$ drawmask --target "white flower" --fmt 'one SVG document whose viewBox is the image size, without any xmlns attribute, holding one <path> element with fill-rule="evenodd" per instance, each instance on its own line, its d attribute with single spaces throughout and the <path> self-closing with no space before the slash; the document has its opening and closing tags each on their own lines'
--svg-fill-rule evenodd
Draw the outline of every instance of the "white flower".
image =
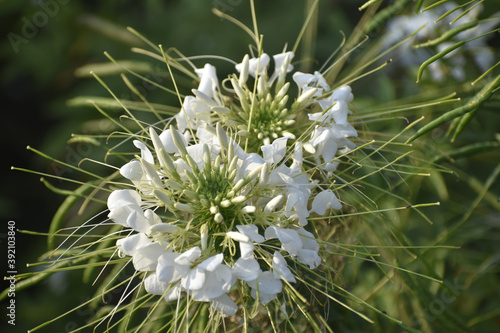
<svg viewBox="0 0 500 333">
<path fill-rule="evenodd" d="M 258 234 L 258 227 L 254 225 L 237 225 L 236 228 L 240 231 L 238 232 L 232 231 L 225 233 L 234 240 L 239 241 L 240 247 L 241 259 L 250 259 L 254 258 L 253 254 L 254 246 L 252 242 L 261 243 L 265 241 L 265 239 L 262 235 Z M 249 263 L 244 264 L 248 265 Z"/>
<path fill-rule="evenodd" d="M 114 221 L 114 222 L 133 229 L 142 233 L 149 234 L 152 226 L 161 223 L 160 218 L 155 213 L 150 210 L 143 211 L 141 207 L 141 197 L 135 190 L 117 190 L 112 192 L 108 198 L 108 207 L 110 211 L 108 217 Z"/>
<path fill-rule="evenodd" d="M 270 165 L 276 165 L 285 157 L 288 137 L 281 137 L 283 138 L 278 138 L 273 141 L 272 144 L 267 145 L 263 145 L 261 148 L 263 155 L 264 160 Z"/>
<path fill-rule="evenodd" d="M 275 226 L 271 226 L 266 229 L 265 234 L 266 239 L 278 238 L 281 243 L 281 248 L 289 253 L 294 258 L 298 261 L 309 266 L 312 269 L 316 268 L 321 262 L 321 258 L 318 253 L 319 249 L 319 245 L 312 234 L 303 229 L 295 230 L 294 229 L 282 228 Z"/>
<path fill-rule="evenodd" d="M 154 271 L 158 263 L 158 259 L 165 251 L 166 244 L 162 245 L 154 241 L 142 233 L 133 235 L 118 240 L 117 244 L 119 251 L 119 255 L 121 256 L 125 255 L 132 256 L 132 260 L 134 267 L 137 271 Z"/>
<path fill-rule="evenodd" d="M 325 163 L 321 168 L 330 171 L 334 171 L 338 163 L 334 161 L 334 159 L 338 149 L 343 147 L 352 149 L 356 146 L 351 141 L 346 138 L 351 137 L 357 137 L 357 132 L 350 124 L 344 125 L 332 124 L 328 126 L 317 126 L 313 132 L 310 139 L 305 146 L 306 150 L 309 145 L 313 147 L 312 152 L 309 148 L 309 152 L 313 153 L 318 162 L 320 155 Z"/>
<path fill-rule="evenodd" d="M 410 16 L 397 16 L 389 21 L 387 28 L 388 33 L 383 40 L 383 48 L 385 49 L 399 42 L 406 37 L 420 29 L 413 38 L 417 44 L 440 37 L 445 33 L 454 20 L 458 20 L 457 24 L 464 25 L 476 20 L 483 9 L 482 5 L 473 6 L 466 13 L 455 3 L 450 1 L 430 10 Z M 465 80 L 465 74 L 464 67 L 467 61 L 463 53 L 469 51 L 472 55 L 476 64 L 481 71 L 485 71 L 492 66 L 494 59 L 494 52 L 488 45 L 486 41 L 488 37 L 473 39 L 490 31 L 500 24 L 498 13 L 494 13 L 486 20 L 481 21 L 475 26 L 456 34 L 448 43 L 440 43 L 437 47 L 437 52 L 460 41 L 469 41 L 461 47 L 461 53 L 451 52 L 444 57 L 445 61 L 439 60 L 432 63 L 429 67 L 429 73 L 434 81 L 443 81 L 448 73 L 457 80 Z M 435 53 L 427 48 L 413 48 L 412 43 L 404 43 L 394 51 L 395 54 L 391 56 L 401 63 L 401 67 L 417 66 Z"/>
<path fill-rule="evenodd" d="M 292 77 L 296 83 L 302 96 L 312 89 L 317 88 L 316 92 L 310 97 L 318 97 L 322 95 L 324 91 L 329 91 L 330 87 L 322 75 L 322 74 L 315 70 L 314 74 L 310 74 L 299 72 L 295 72 Z"/>
<path fill-rule="evenodd" d="M 283 164 L 276 168 L 272 171 L 269 180 L 269 184 L 278 188 L 284 186 L 287 200 L 285 206 L 285 214 L 290 218 L 299 220 L 299 224 L 303 226 L 307 224 L 307 218 L 309 214 L 307 207 L 307 203 L 310 195 L 310 190 L 313 185 L 309 180 L 309 178 L 304 174 L 300 168 L 296 168 L 292 169 Z"/>
<path fill-rule="evenodd" d="M 320 100 L 318 102 L 324 112 L 313 113 L 308 115 L 310 121 L 316 121 L 322 124 L 325 123 L 329 124 L 333 119 L 336 124 L 344 125 L 348 124 L 347 118 L 348 114 L 352 113 L 349 109 L 347 103 L 353 100 L 353 95 L 349 86 L 343 86 L 334 90 L 334 91 L 328 98 Z"/>
<path fill-rule="evenodd" d="M 163 253 L 158 259 L 158 264 L 156 270 L 157 275 L 159 280 L 166 283 L 171 283 L 176 282 L 183 278 L 187 278 L 189 272 L 191 267 L 196 260 L 201 256 L 201 251 L 199 247 L 194 247 L 181 254 L 176 253 L 172 252 L 168 253 Z"/>
<path fill-rule="evenodd" d="M 144 273 L 144 287 L 149 294 L 161 295 L 168 301 L 179 300 L 182 295 L 199 302 L 211 302 L 211 307 L 226 315 L 234 315 L 242 302 L 232 300 L 228 293 L 241 291 L 242 280 L 250 287 L 252 297 L 265 304 L 273 301 L 283 288 L 283 282 L 296 283 L 295 269 L 306 266 L 312 269 L 320 266 L 319 245 L 313 234 L 303 229 L 311 212 L 322 214 L 341 205 L 332 191 L 323 191 L 311 198 L 312 190 L 317 184 L 308 169 L 311 156 L 304 158 L 303 149 L 313 154 L 312 158 L 331 169 L 338 150 L 355 146 L 347 139 L 357 133 L 347 120 L 348 104 L 353 98 L 350 87 L 344 86 L 332 91 L 321 73 L 308 74 L 297 72 L 293 77 L 299 88 L 299 97 L 289 102 L 287 75 L 294 67 L 289 63 L 294 56 L 293 51 L 273 55 L 275 66 L 273 75 L 268 79 L 269 56 L 265 54 L 251 60 L 248 55 L 235 67 L 240 73 L 239 79 L 233 74 L 229 79 L 237 98 L 226 98 L 220 89 L 215 67 L 209 64 L 195 71 L 200 78 L 198 89 L 184 99 L 182 108 L 176 116 L 177 128 L 172 125 L 158 135 L 153 127 L 149 128 L 150 142 L 134 140 L 141 156 L 124 165 L 119 171 L 134 184 L 135 190 L 115 190 L 108 199 L 109 218 L 131 230 L 131 234 L 117 242 L 119 256 L 130 256 L 135 269 Z M 295 141 L 295 116 L 311 103 L 318 103 L 325 113 L 309 114 L 309 120 L 318 122 L 312 132 Z M 251 102 L 255 101 L 253 119 L 264 126 L 246 122 Z M 254 77 L 255 90 L 246 85 L 249 75 Z M 229 135 L 222 126 L 230 126 Z M 237 241 L 240 249 L 233 250 Z M 309 128 L 308 123 L 298 128 Z M 239 280 L 238 288 L 232 289 Z M 231 119 L 234 115 L 242 119 Z"/>
<path fill-rule="evenodd" d="M 220 253 L 205 260 L 196 266 L 189 272 L 188 276 L 181 279 L 181 284 L 192 296 L 195 301 L 210 301 L 215 299 L 226 293 L 231 289 L 233 280 L 231 269 L 222 263 L 223 258 L 223 254 Z"/>
<path fill-rule="evenodd" d="M 117 190 L 112 192 L 109 196 L 107 202 L 108 208 L 110 212 L 107 216 L 114 221 L 114 222 L 128 227 L 127 220 L 131 212 L 138 211 L 142 212 L 142 208 L 140 207 L 142 199 L 140 195 L 134 190 L 123 190 Z"/>
</svg>

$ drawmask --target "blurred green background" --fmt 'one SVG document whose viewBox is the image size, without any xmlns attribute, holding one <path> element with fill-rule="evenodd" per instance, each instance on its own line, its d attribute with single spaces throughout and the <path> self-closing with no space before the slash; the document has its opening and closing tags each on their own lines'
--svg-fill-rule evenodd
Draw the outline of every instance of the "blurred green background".
<svg viewBox="0 0 500 333">
<path fill-rule="evenodd" d="M 58 0 L 41 1 L 3 0 L 0 4 L 0 24 L 3 36 L 0 42 L 0 80 L 3 122 L 2 141 L 2 181 L 0 199 L 0 212 L 3 222 L 14 220 L 18 229 L 47 232 L 52 216 L 65 198 L 48 190 L 39 180 L 41 176 L 9 170 L 11 165 L 76 179 L 81 176 L 70 169 L 55 168 L 53 164 L 24 149 L 29 145 L 73 166 L 82 158 L 99 154 L 99 148 L 89 145 L 65 145 L 72 133 L 82 133 L 92 120 L 101 119 L 100 114 L 91 108 L 67 106 L 67 101 L 79 95 L 107 96 L 107 92 L 93 79 L 75 77 L 75 69 L 90 63 L 107 61 L 104 51 L 121 60 L 135 59 L 144 60 L 142 56 L 129 52 L 132 46 L 141 45 L 131 35 L 122 33 L 125 26 L 132 26 L 156 44 L 179 49 L 184 55 L 215 54 L 239 61 L 248 50 L 251 39 L 231 23 L 212 14 L 213 6 L 251 26 L 248 0 L 202 0 L 94 1 Z M 475 332 L 496 332 L 500 327 L 500 289 L 498 264 L 500 260 L 499 211 L 500 184 L 497 179 L 463 226 L 449 238 L 449 244 L 462 246 L 461 250 L 439 252 L 441 264 L 450 281 L 457 278 L 460 284 L 469 284 L 446 307 L 451 308 L 466 321 L 483 313 L 490 316 L 468 330 Z M 417 202 L 447 201 L 428 211 L 436 225 L 411 223 L 398 225 L 416 243 L 421 245 L 457 224 L 484 187 L 486 180 L 500 162 L 500 155 L 497 148 L 445 165 L 457 171 L 438 180 L 446 182 L 447 194 L 437 193 L 430 179 L 411 199 Z M 42 283 L 40 287 L 17 294 L 17 324 L 14 332 L 22 332 L 86 300 L 87 296 L 77 273 L 66 276 L 61 274 Z M 362 14 L 357 8 L 366 1 L 342 0 L 320 0 L 316 39 L 298 50 L 315 61 L 296 64 L 300 68 L 318 70 L 342 40 L 342 31 L 349 37 Z M 259 30 L 264 36 L 264 48 L 268 54 L 279 53 L 287 43 L 291 49 L 302 26 L 309 1 L 299 0 L 256 1 Z M 496 99 L 481 111 L 468 130 L 453 146 L 442 132 L 435 131 L 418 147 L 425 158 L 433 158 L 435 151 L 447 151 L 473 142 L 495 141 L 500 129 L 499 105 L 500 100 Z M 380 75 L 353 85 L 354 95 L 360 96 L 360 105 L 387 102 L 401 93 L 401 81 Z M 44 237 L 17 234 L 17 265 L 19 272 L 26 271 L 25 264 L 34 261 L 47 249 Z M 82 310 L 54 324 L 47 332 L 66 332 L 88 319 L 91 314 Z M 334 318 L 342 332 L 369 332 L 375 327 L 358 323 L 356 318 Z M 160 90 L 143 87 L 149 102 L 173 104 L 177 102 Z M 127 99 L 130 95 L 117 78 L 105 78 L 119 96 Z M 500 4 L 487 0 L 488 14 L 500 9 Z M 221 62 L 219 76 L 233 69 L 229 64 Z M 50 181 L 59 188 L 73 188 L 64 182 Z M 489 44 L 498 50 L 500 43 L 497 35 Z M 440 323 L 432 321 L 436 325 L 431 331 L 442 332 Z M 5 231 L 0 229 L 4 249 Z M 384 304 L 388 307 L 405 306 L 400 304 Z M 384 325 L 379 325 L 377 331 L 384 332 Z M 371 36 L 377 38 L 378 31 Z"/>
</svg>

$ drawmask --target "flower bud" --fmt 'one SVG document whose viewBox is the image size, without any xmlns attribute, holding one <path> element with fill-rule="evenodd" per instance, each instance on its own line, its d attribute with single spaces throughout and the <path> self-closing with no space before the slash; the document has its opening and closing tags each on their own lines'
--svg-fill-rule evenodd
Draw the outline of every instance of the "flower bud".
<svg viewBox="0 0 500 333">
<path fill-rule="evenodd" d="M 212 98 L 211 98 L 203 92 L 199 90 L 195 89 L 192 89 L 192 91 L 197 98 L 205 103 L 210 107 L 213 107 L 218 106 Z"/>
<path fill-rule="evenodd" d="M 249 58 L 248 54 L 246 54 L 243 59 L 241 66 L 241 70 L 239 78 L 239 83 L 242 87 L 243 86 L 245 85 L 248 78 L 249 68 Z"/>
<path fill-rule="evenodd" d="M 219 121 L 216 125 L 216 131 L 219 142 L 219 143 L 223 148 L 227 148 L 228 146 L 228 139 L 226 134 Z"/>
<path fill-rule="evenodd" d="M 174 204 L 175 209 L 189 213 L 194 213 L 196 211 L 192 206 L 182 203 L 177 202 L 177 203 Z"/>
<path fill-rule="evenodd" d="M 221 213 L 216 213 L 214 217 L 214 221 L 218 223 L 222 223 L 224 220 L 224 219 Z"/>
<path fill-rule="evenodd" d="M 143 169 L 147 174 L 151 180 L 154 186 L 161 188 L 163 188 L 163 184 L 157 172 L 151 164 L 143 159 L 141 159 L 140 161 Z"/>
<path fill-rule="evenodd" d="M 286 95 L 286 94 L 289 88 L 290 84 L 289 82 L 288 82 L 283 85 L 283 86 L 276 95 L 275 98 L 275 99 L 280 100 L 288 95 Z"/>
<path fill-rule="evenodd" d="M 163 169 L 168 173 L 174 178 L 179 179 L 180 177 L 177 171 L 172 159 L 168 153 L 162 148 L 161 147 L 158 154 L 158 158 Z"/>
<path fill-rule="evenodd" d="M 281 202 L 283 198 L 283 195 L 280 194 L 269 201 L 264 208 L 264 211 L 269 213 L 275 211 L 278 206 Z"/>
<path fill-rule="evenodd" d="M 201 226 L 200 230 L 201 248 L 203 252 L 207 247 L 208 235 L 208 226 L 205 222 L 205 224 Z"/>
<path fill-rule="evenodd" d="M 155 150 L 158 156 L 159 154 L 160 149 L 165 149 L 165 147 L 162 142 L 160 138 L 153 127 L 150 127 L 149 129 L 149 133 Z"/>
<path fill-rule="evenodd" d="M 221 207 L 226 208 L 230 206 L 231 206 L 231 201 L 226 199 L 224 200 L 220 203 L 220 205 Z"/>
<path fill-rule="evenodd" d="M 187 155 L 187 152 L 185 143 L 180 133 L 171 125 L 170 128 L 171 133 L 173 141 L 175 145 L 179 151 L 182 156 Z"/>
<path fill-rule="evenodd" d="M 236 197 L 230 200 L 232 204 L 238 204 L 243 202 L 247 200 L 247 197 L 242 195 L 237 197 Z"/>
<path fill-rule="evenodd" d="M 243 109 L 244 110 L 248 112 L 250 111 L 250 107 L 246 99 L 246 97 L 245 93 L 238 83 L 238 82 L 234 77 L 232 78 L 231 79 L 231 83 L 240 101 L 241 106 Z"/>
<path fill-rule="evenodd" d="M 246 214 L 250 213 L 254 213 L 256 211 L 256 207 L 254 206 L 248 205 L 250 206 L 246 206 L 241 209 L 242 212 Z"/>
<path fill-rule="evenodd" d="M 174 208 L 171 200 L 167 195 L 167 194 L 162 191 L 158 189 L 155 189 L 153 192 L 156 198 L 162 202 L 167 208 L 172 209 Z"/>
</svg>

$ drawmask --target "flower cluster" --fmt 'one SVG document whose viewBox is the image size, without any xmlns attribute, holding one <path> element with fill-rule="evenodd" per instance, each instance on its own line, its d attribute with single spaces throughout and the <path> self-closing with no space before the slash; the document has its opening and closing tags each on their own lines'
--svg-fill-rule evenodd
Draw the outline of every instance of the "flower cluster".
<svg viewBox="0 0 500 333">
<path fill-rule="evenodd" d="M 264 304 L 273 301 L 286 284 L 296 283 L 297 269 L 316 269 L 321 263 L 320 246 L 314 235 L 305 229 L 310 214 L 326 215 L 331 209 L 340 210 L 342 206 L 331 184 L 321 184 L 317 174 L 331 174 L 338 166 L 337 151 L 353 149 L 354 145 L 349 139 L 358 135 L 348 121 L 348 104 L 353 98 L 350 87 L 342 86 L 332 91 L 320 73 L 309 74 L 297 72 L 292 76 L 297 85 L 297 96 L 289 102 L 287 74 L 293 70 L 291 63 L 294 53 L 288 52 L 274 56 L 274 73 L 268 76 L 270 58 L 266 53 L 257 58 L 246 56 L 235 68 L 240 73 L 231 75 L 219 85 L 214 66 L 207 64 L 196 72 L 200 79 L 199 88 L 185 98 L 180 112 L 175 116 L 176 124 L 159 132 L 151 126 L 143 139 L 133 141 L 141 154 L 120 168 L 121 175 L 132 182 L 134 189 L 117 189 L 108 198 L 109 218 L 131 232 L 116 242 L 121 257 L 130 256 L 135 270 L 148 273 L 144 281 L 146 292 L 162 296 L 169 302 L 187 294 L 193 301 L 206 302 L 225 315 L 234 315 L 246 294 Z M 250 76 L 255 86 L 249 88 Z M 301 125 L 295 120 L 304 117 Z"/>
<path fill-rule="evenodd" d="M 477 21 L 482 9 L 481 4 L 475 6 L 469 11 L 465 12 L 461 9 L 454 2 L 450 1 L 434 8 L 411 16 L 397 16 L 389 21 L 387 28 L 388 32 L 385 36 L 383 42 L 386 48 L 395 44 L 418 30 L 414 38 L 415 43 L 405 43 L 397 48 L 396 60 L 400 62 L 403 67 L 419 65 L 435 54 L 435 51 L 440 52 L 457 43 L 464 41 L 469 41 L 461 47 L 463 52 L 452 51 L 443 57 L 443 61 L 439 60 L 430 64 L 432 80 L 437 81 L 443 81 L 448 73 L 455 79 L 461 81 L 465 80 L 465 67 L 467 63 L 464 53 L 470 52 L 475 64 L 481 71 L 485 71 L 494 64 L 494 51 L 486 44 L 486 38 L 478 38 L 500 24 L 500 19 L 497 12 L 489 20 Z M 431 40 L 443 40 L 436 45 L 436 50 L 429 50 L 422 46 L 432 45 Z M 448 31 L 449 27 L 456 22 L 458 31 L 452 36 Z M 450 37 L 443 38 L 445 33 Z M 420 42 L 421 46 L 414 47 Z"/>
</svg>

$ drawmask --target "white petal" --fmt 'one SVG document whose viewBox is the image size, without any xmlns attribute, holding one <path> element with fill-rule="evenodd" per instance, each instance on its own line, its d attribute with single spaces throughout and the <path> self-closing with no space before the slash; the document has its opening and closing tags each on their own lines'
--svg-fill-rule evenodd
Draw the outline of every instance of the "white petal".
<svg viewBox="0 0 500 333">
<path fill-rule="evenodd" d="M 290 137 L 280 137 L 282 138 L 275 139 L 272 144 L 262 146 L 261 149 L 263 153 L 263 157 L 266 162 L 270 165 L 277 165 L 284 157 L 286 153 L 286 147 L 287 141 Z"/>
<path fill-rule="evenodd" d="M 189 127 L 190 123 L 192 127 L 196 128 L 194 123 L 195 119 L 195 115 L 191 107 L 195 99 L 195 96 L 188 95 L 184 100 L 181 111 L 175 115 L 175 118 L 177 123 L 177 127 L 182 133 Z M 176 147 L 173 143 L 172 139 L 170 134 L 164 134 L 166 135 L 170 135 L 170 138 L 161 139 L 165 147 L 165 148 L 175 152 Z M 164 143 L 169 143 L 169 146 L 168 146 Z M 160 140 L 162 137 L 160 134 Z"/>
<path fill-rule="evenodd" d="M 196 267 L 191 270 L 187 276 L 181 279 L 181 283 L 182 287 L 188 290 L 197 290 L 203 287 L 203 286 L 205 282 L 206 274 L 205 270 L 198 267 Z"/>
<path fill-rule="evenodd" d="M 302 244 L 301 240 L 297 231 L 293 229 L 284 228 L 280 228 L 275 226 L 271 226 L 267 228 L 265 233 L 266 239 L 274 238 L 278 238 L 282 244 L 282 248 L 292 255 L 296 255 L 301 248 L 302 248 Z"/>
<path fill-rule="evenodd" d="M 216 90 L 218 87 L 218 81 L 216 73 L 216 69 L 213 65 L 205 64 L 204 68 L 195 70 L 196 74 L 201 78 L 200 83 L 198 89 L 207 95 L 211 98 L 215 97 Z"/>
<path fill-rule="evenodd" d="M 276 298 L 277 294 L 270 294 L 259 291 L 259 293 L 258 297 L 260 302 L 265 305 L 266 304 L 267 304 Z M 251 296 L 255 299 L 257 299 L 257 289 L 251 289 Z"/>
<path fill-rule="evenodd" d="M 170 288 L 166 294 L 165 293 L 164 299 L 168 302 L 172 301 L 177 300 L 180 298 L 182 289 L 180 283 L 178 283 L 174 286 L 170 285 Z"/>
<path fill-rule="evenodd" d="M 315 71 L 314 74 L 308 74 L 300 72 L 295 72 L 292 77 L 295 82 L 300 89 L 304 89 L 308 87 L 320 87 L 325 90 L 328 91 L 330 88 L 328 84 L 319 71 Z"/>
<path fill-rule="evenodd" d="M 282 291 L 282 284 L 280 280 L 275 278 L 272 272 L 268 271 L 262 273 L 257 280 L 249 281 L 247 283 L 252 289 L 251 291 L 252 297 L 256 298 L 258 289 L 259 295 L 259 299 L 261 303 L 266 304 L 273 300 L 276 296 L 276 295 Z"/>
<path fill-rule="evenodd" d="M 128 163 L 124 165 L 120 168 L 120 174 L 124 177 L 134 182 L 139 182 L 145 178 L 145 174 L 144 170 L 143 170 L 140 162 L 136 160 L 133 160 Z"/>
<path fill-rule="evenodd" d="M 240 242 L 240 247 L 241 257 L 246 259 L 249 258 L 253 258 L 254 247 L 253 243 L 249 242 Z"/>
<path fill-rule="evenodd" d="M 134 211 L 129 214 L 129 215 L 127 219 L 127 225 L 131 227 L 133 229 L 140 232 L 145 234 L 149 233 L 150 229 L 150 226 L 148 220 L 144 217 L 144 213 L 142 211 L 138 212 Z"/>
<path fill-rule="evenodd" d="M 233 275 L 237 278 L 244 281 L 249 281 L 257 279 L 262 272 L 259 265 L 258 261 L 254 257 L 250 258 L 239 258 L 235 263 L 232 269 Z"/>
<path fill-rule="evenodd" d="M 187 147 L 187 151 L 188 153 L 193 159 L 197 164 L 200 169 L 202 168 L 203 164 L 204 147 L 203 149 L 204 144 L 198 143 L 200 144 L 191 145 Z"/>
<path fill-rule="evenodd" d="M 230 289 L 230 284 L 232 280 L 232 274 L 230 268 L 224 265 L 220 265 L 215 272 L 207 272 L 205 278 L 205 282 L 202 288 L 194 290 L 191 294 L 194 300 L 199 301 L 210 301 L 215 299 L 219 297 Z"/>
<path fill-rule="evenodd" d="M 311 74 L 303 73 L 298 71 L 294 73 L 292 77 L 293 79 L 296 83 L 299 88 L 300 89 L 301 89 L 306 86 L 312 77 L 312 75 Z"/>
<path fill-rule="evenodd" d="M 293 158 L 293 163 L 292 167 L 293 169 L 294 165 L 299 165 L 300 167 L 303 163 L 303 146 L 302 142 L 298 141 L 295 144 Z"/>
<path fill-rule="evenodd" d="M 265 162 L 263 158 L 259 155 L 255 153 L 246 154 L 244 155 L 240 153 L 239 157 L 243 160 L 243 163 L 241 167 L 240 166 L 240 171 L 242 171 L 242 176 L 246 176 L 252 172 L 252 171 L 260 169 Z"/>
<path fill-rule="evenodd" d="M 267 228 L 266 229 L 264 235 L 266 240 L 274 238 L 277 238 L 276 228 L 279 228 L 275 226 L 271 226 Z"/>
<path fill-rule="evenodd" d="M 121 253 L 131 256 L 135 253 L 135 249 L 141 244 L 143 244 L 147 243 L 151 241 L 145 234 L 139 233 L 141 234 L 136 234 L 117 240 L 117 245 Z"/>
<path fill-rule="evenodd" d="M 186 265 L 190 266 L 193 262 L 201 256 L 201 251 L 199 247 L 194 247 L 190 249 L 181 254 L 175 259 L 175 263 L 179 264 L 180 265 Z"/>
<path fill-rule="evenodd" d="M 255 77 L 258 75 L 263 75 L 267 69 L 268 63 L 269 65 L 270 58 L 267 54 L 263 53 L 260 57 L 261 58 L 253 58 L 249 60 L 249 74 Z M 241 68 L 240 64 L 235 66 L 238 72 Z"/>
<path fill-rule="evenodd" d="M 332 190 L 324 190 L 317 194 L 314 199 L 312 203 L 312 207 L 311 212 L 315 212 L 320 215 L 324 215 L 327 209 L 331 208 L 338 210 L 342 208 L 341 204 L 335 195 Z"/>
<path fill-rule="evenodd" d="M 198 267 L 208 271 L 214 271 L 222 262 L 223 258 L 223 254 L 221 253 L 218 254 L 208 258 L 198 265 Z"/>
<path fill-rule="evenodd" d="M 265 241 L 264 237 L 258 233 L 258 228 L 257 226 L 252 224 L 247 224 L 249 225 L 237 225 L 236 228 L 243 234 L 249 238 L 253 241 L 257 243 L 261 243 Z"/>
<path fill-rule="evenodd" d="M 237 306 L 226 293 L 217 298 L 212 301 L 211 306 L 215 309 L 223 314 L 228 316 L 232 316 L 236 314 L 238 308 Z"/>
<path fill-rule="evenodd" d="M 274 254 L 272 264 L 274 270 L 275 270 L 274 274 L 275 278 L 279 279 L 280 278 L 289 282 L 294 282 L 295 284 L 296 280 L 293 275 L 288 266 L 285 258 L 277 251 L 275 251 Z"/>
<path fill-rule="evenodd" d="M 134 268 L 138 271 L 152 271 L 156 269 L 158 261 L 158 259 L 165 251 L 163 246 L 157 243 L 151 241 L 150 243 L 138 246 L 133 256 L 133 262 Z"/>
<path fill-rule="evenodd" d="M 294 53 L 290 51 L 288 52 L 281 53 L 273 56 L 275 64 L 275 72 L 281 72 L 283 65 L 283 63 L 288 55 L 289 62 L 293 59 L 294 55 Z M 294 67 L 290 64 L 287 65 L 286 72 L 288 73 L 292 71 Z"/>
<path fill-rule="evenodd" d="M 345 101 L 347 103 L 351 102 L 353 100 L 353 96 L 351 88 L 348 86 L 341 86 L 333 91 L 332 96 L 333 99 Z"/>
<path fill-rule="evenodd" d="M 179 153 L 179 149 L 175 146 L 170 129 L 167 129 L 160 134 L 159 137 L 164 147 L 166 152 L 171 154 L 175 153 Z M 179 136 L 184 139 L 184 142 L 186 146 L 188 144 L 183 137 L 183 136 Z"/>
<path fill-rule="evenodd" d="M 297 257 L 297 261 L 304 264 L 308 265 L 311 269 L 313 269 L 317 267 L 321 264 L 321 258 L 316 251 L 311 250 L 307 249 L 301 249 Z"/>
<path fill-rule="evenodd" d="M 144 286 L 146 291 L 151 294 L 158 295 L 163 295 L 168 287 L 169 285 L 168 283 L 162 282 L 158 280 L 158 277 L 156 273 L 153 273 L 148 276 L 144 281 Z"/>
<path fill-rule="evenodd" d="M 318 252 L 319 250 L 319 245 L 315 238 L 313 234 L 309 232 L 302 228 L 301 228 L 297 230 L 298 232 L 303 245 L 303 249 L 307 249 L 312 250 Z"/>
<path fill-rule="evenodd" d="M 142 210 L 139 208 L 135 207 L 131 205 L 125 205 L 127 206 L 118 207 L 114 209 L 112 209 L 108 215 L 109 218 L 114 222 L 118 224 L 122 225 L 126 227 L 130 227 L 129 223 L 128 225 L 128 220 L 129 216 L 132 212 L 136 212 L 139 211 L 142 215 Z"/>
<path fill-rule="evenodd" d="M 144 143 L 138 140 L 134 140 L 133 143 L 135 146 L 141 150 L 141 158 L 148 162 L 152 164 L 154 164 L 154 160 L 153 156 L 151 152 Z"/>
<path fill-rule="evenodd" d="M 115 190 L 109 195 L 107 203 L 109 209 L 117 208 L 127 204 L 132 205 L 140 206 L 141 202 L 141 198 L 139 194 L 134 190 Z"/>
<path fill-rule="evenodd" d="M 156 271 L 159 280 L 163 282 L 170 283 L 177 281 L 186 275 L 189 271 L 189 266 L 185 266 L 179 265 L 175 263 L 175 259 L 180 255 L 173 252 L 169 252 L 161 255 L 158 260 Z"/>
</svg>

